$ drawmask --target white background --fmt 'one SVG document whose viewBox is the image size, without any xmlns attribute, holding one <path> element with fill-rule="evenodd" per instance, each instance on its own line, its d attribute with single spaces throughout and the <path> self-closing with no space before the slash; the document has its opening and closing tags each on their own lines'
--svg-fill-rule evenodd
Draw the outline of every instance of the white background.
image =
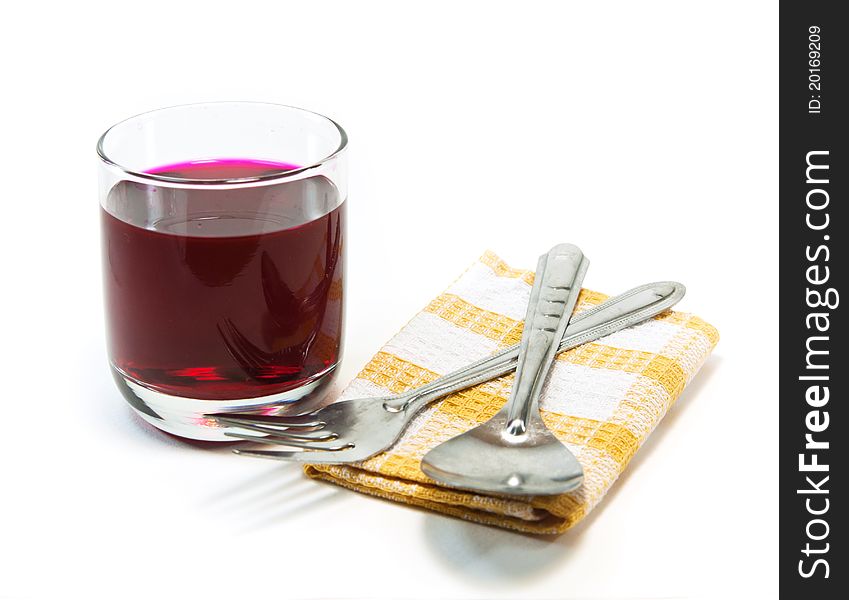
<svg viewBox="0 0 849 600">
<path fill-rule="evenodd" d="M 113 2 L 7 3 L 0 22 L 2 130 L 3 394 L 0 512 L 0 597 L 483 598 L 773 597 L 777 592 L 777 225 L 777 5 L 764 2 L 264 2 Z M 107 126 L 132 114 L 167 105 L 219 99 L 272 101 L 309 108 L 337 119 L 351 136 L 348 344 L 340 382 L 348 381 L 379 346 L 488 247 L 522 268 L 557 241 L 576 242 L 593 262 L 585 286 L 612 294 L 653 279 L 676 279 L 689 286 L 681 306 L 718 326 L 723 337 L 715 353 L 597 510 L 578 527 L 556 539 L 538 539 L 450 519 L 305 480 L 295 466 L 235 457 L 227 449 L 192 446 L 161 434 L 134 418 L 114 388 L 106 367 L 100 293 L 95 140 Z"/>
</svg>

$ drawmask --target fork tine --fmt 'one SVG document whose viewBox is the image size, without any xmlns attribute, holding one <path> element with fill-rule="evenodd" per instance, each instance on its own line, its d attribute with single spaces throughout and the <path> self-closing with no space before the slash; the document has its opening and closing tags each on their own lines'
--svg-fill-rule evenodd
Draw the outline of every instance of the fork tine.
<svg viewBox="0 0 849 600">
<path fill-rule="evenodd" d="M 312 451 L 327 451 L 334 452 L 349 449 L 354 447 L 353 443 L 335 444 L 331 442 L 320 442 L 308 443 L 301 441 L 280 439 L 276 436 L 272 437 L 253 436 L 251 435 L 225 431 L 223 435 L 253 442 L 285 446 Z"/>
<path fill-rule="evenodd" d="M 246 427 L 249 425 L 259 425 L 268 427 L 295 428 L 311 428 L 322 429 L 327 423 L 318 418 L 315 412 L 302 415 L 283 416 L 279 417 L 256 415 L 246 415 L 230 414 L 218 415 L 214 414 L 209 416 L 224 424 Z"/>
<path fill-rule="evenodd" d="M 326 452 L 280 451 L 264 450 L 234 449 L 232 453 L 242 456 L 262 458 L 266 459 L 290 462 L 312 464 L 329 464 L 350 462 L 347 458 L 348 451 L 342 450 L 335 452 Z"/>
<path fill-rule="evenodd" d="M 261 425 L 239 422 L 237 422 L 233 425 L 239 428 L 268 434 L 275 437 L 286 439 L 309 441 L 330 441 L 338 438 L 338 434 L 323 429 L 304 431 L 299 428 L 293 429 L 281 429 Z M 232 423 L 225 419 L 220 419 L 221 422 L 228 423 Z"/>
</svg>

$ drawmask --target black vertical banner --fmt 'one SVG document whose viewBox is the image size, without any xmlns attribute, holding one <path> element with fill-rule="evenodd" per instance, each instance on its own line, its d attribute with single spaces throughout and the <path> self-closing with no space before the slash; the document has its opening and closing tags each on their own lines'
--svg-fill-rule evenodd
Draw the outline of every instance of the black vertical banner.
<svg viewBox="0 0 849 600">
<path fill-rule="evenodd" d="M 849 76 L 849 23 L 839 15 L 846 7 L 841 3 L 795 1 L 781 4 L 780 25 L 780 300 L 780 415 L 780 589 L 785 598 L 849 598 L 849 538 L 846 531 L 849 431 L 849 385 L 849 363 L 847 359 L 849 292 L 845 287 L 847 269 L 846 239 L 849 232 L 849 154 L 845 114 L 849 109 L 846 80 Z"/>
</svg>

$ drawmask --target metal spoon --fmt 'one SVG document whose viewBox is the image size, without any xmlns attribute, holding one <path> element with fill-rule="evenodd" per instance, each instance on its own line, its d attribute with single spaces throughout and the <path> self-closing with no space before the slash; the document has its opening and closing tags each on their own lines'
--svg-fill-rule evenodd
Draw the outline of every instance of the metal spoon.
<svg viewBox="0 0 849 600">
<path fill-rule="evenodd" d="M 487 422 L 436 447 L 424 456 L 421 467 L 425 474 L 450 486 L 477 491 L 522 495 L 550 495 L 568 492 L 581 484 L 583 477 L 582 467 L 572 453 L 546 428 L 539 413 L 538 400 L 562 337 L 571 317 L 588 263 L 579 249 L 571 244 L 557 245 L 546 255 L 540 256 L 525 322 L 514 383 L 508 403 Z"/>
</svg>

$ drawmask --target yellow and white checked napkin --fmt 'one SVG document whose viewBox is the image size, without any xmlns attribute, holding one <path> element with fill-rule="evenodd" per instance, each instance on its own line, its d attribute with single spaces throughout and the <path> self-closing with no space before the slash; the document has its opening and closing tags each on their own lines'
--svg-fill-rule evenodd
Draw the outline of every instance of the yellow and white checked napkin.
<svg viewBox="0 0 849 600">
<path fill-rule="evenodd" d="M 558 355 L 540 401 L 543 421 L 576 456 L 585 470 L 584 484 L 577 490 L 560 496 L 523 498 L 466 492 L 442 486 L 421 473 L 420 462 L 426 451 L 490 418 L 506 403 L 513 380 L 512 374 L 454 394 L 430 405 L 412 422 L 397 444 L 386 452 L 354 465 L 307 465 L 306 474 L 358 491 L 486 524 L 533 533 L 561 533 L 578 522 L 596 506 L 708 356 L 719 339 L 717 329 L 694 315 L 671 311 L 649 321 Z M 377 353 L 341 395 L 343 399 L 387 395 L 425 384 L 470 362 L 519 342 L 534 272 L 512 269 L 489 251 L 442 294 L 433 300 Z M 605 295 L 583 289 L 576 310 L 581 311 L 606 299 Z"/>
</svg>

